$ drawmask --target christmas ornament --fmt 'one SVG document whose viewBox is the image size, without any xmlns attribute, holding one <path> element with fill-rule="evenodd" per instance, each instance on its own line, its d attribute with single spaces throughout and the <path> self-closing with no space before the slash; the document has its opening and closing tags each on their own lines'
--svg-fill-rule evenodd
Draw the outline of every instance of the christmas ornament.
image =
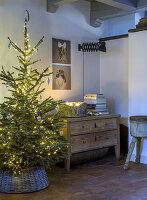
<svg viewBox="0 0 147 200">
<path fill-rule="evenodd" d="M 37 52 L 40 50 L 37 48 L 36 51 Z"/>
<path fill-rule="evenodd" d="M 7 81 L 6 84 L 6 88 L 9 87 L 9 83 Z"/>
<path fill-rule="evenodd" d="M 47 80 L 47 84 L 49 85 L 50 81 L 49 77 Z"/>
<path fill-rule="evenodd" d="M 0 120 L 2 117 L 0 113 L 0 115 Z"/>
<path fill-rule="evenodd" d="M 40 95 L 40 99 L 42 99 L 42 95 Z"/>
<path fill-rule="evenodd" d="M 57 105 L 57 112 L 59 109 L 59 105 Z"/>
<path fill-rule="evenodd" d="M 11 48 L 11 44 L 9 42 L 8 47 L 10 50 Z"/>
<path fill-rule="evenodd" d="M 10 119 L 11 117 L 9 113 L 7 116 L 7 119 Z"/>
<path fill-rule="evenodd" d="M 63 136 L 63 131 L 60 131 L 60 135 Z"/>
<path fill-rule="evenodd" d="M 37 118 L 39 122 L 41 120 L 41 116 L 39 116 Z"/>
</svg>

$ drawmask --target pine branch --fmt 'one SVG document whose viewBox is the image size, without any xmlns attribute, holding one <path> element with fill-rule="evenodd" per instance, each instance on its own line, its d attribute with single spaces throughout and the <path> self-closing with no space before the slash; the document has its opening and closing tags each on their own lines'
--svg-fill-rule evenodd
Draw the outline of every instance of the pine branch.
<svg viewBox="0 0 147 200">
<path fill-rule="evenodd" d="M 28 92 L 30 92 L 34 89 L 35 89 L 37 85 L 38 85 L 41 79 L 45 76 L 46 76 L 45 72 L 49 70 L 48 69 L 47 67 L 44 71 L 43 69 L 43 72 L 39 74 L 39 72 L 36 70 L 34 71 L 40 75 L 39 76 L 37 79 L 33 79 L 36 80 L 36 83 L 32 86 Z"/>
<path fill-rule="evenodd" d="M 33 49 L 29 51 L 28 55 L 32 54 L 32 52 L 36 51 L 37 47 L 43 42 L 44 36 L 43 36 L 37 44 L 37 45 L 32 48 Z"/>
<path fill-rule="evenodd" d="M 17 67 L 12 66 L 12 68 L 13 68 L 18 71 L 24 73 L 24 68 L 20 66 L 19 68 Z"/>
<path fill-rule="evenodd" d="M 24 51 L 23 51 L 13 42 L 12 41 L 9 37 L 8 38 L 10 42 L 10 43 L 14 48 L 15 49 L 17 50 L 24 55 Z"/>
<path fill-rule="evenodd" d="M 27 66 L 32 65 L 42 60 L 40 59 L 29 63 Z"/>
</svg>

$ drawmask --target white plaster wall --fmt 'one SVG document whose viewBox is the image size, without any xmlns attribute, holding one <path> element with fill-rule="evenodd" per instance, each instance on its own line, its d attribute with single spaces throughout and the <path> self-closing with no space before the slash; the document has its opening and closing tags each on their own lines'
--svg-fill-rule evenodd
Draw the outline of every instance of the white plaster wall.
<svg viewBox="0 0 147 200">
<path fill-rule="evenodd" d="M 59 8 L 56 13 L 48 13 L 46 10 L 46 0 L 0 0 L 0 25 L 1 29 L 0 34 L 0 65 L 4 65 L 6 69 L 11 69 L 11 65 L 18 66 L 18 62 L 16 56 L 19 54 L 13 50 L 9 50 L 7 46 L 8 44 L 8 35 L 15 42 L 21 46 L 23 46 L 23 33 L 24 13 L 26 9 L 30 11 L 30 19 L 29 26 L 30 40 L 31 46 L 34 46 L 43 35 L 45 36 L 44 43 L 40 46 L 38 54 L 33 58 L 41 58 L 43 61 L 33 66 L 39 69 L 41 69 L 52 64 L 52 47 L 51 43 L 53 37 L 70 40 L 71 42 L 71 58 L 72 66 L 71 70 L 72 78 L 72 90 L 68 91 L 60 91 L 52 90 L 52 81 L 48 87 L 45 83 L 46 90 L 43 96 L 45 98 L 51 95 L 55 99 L 59 99 L 75 101 L 79 101 L 83 99 L 83 56 L 82 52 L 78 52 L 78 44 L 84 42 L 93 41 L 94 43 L 98 39 L 100 32 L 100 28 L 94 28 L 89 25 L 90 15 L 90 3 L 85 1 L 79 1 L 71 4 L 67 4 Z M 85 84 L 85 91 L 92 92 L 98 91 L 100 86 L 99 65 L 99 54 L 89 54 L 85 56 L 85 70 L 87 69 L 89 75 Z M 3 85 L 0 88 L 0 101 L 3 101 L 3 97 L 8 95 L 7 89 Z M 88 73 L 85 71 L 86 75 Z"/>
<path fill-rule="evenodd" d="M 138 32 L 129 34 L 129 84 L 129 116 L 136 115 L 147 115 L 147 44 L 147 31 L 140 31 L 142 32 Z M 147 141 L 145 138 L 143 145 L 143 147 L 141 155 L 141 162 L 147 164 Z M 133 162 L 135 159 L 135 149 L 132 156 L 132 157 Z"/>
<path fill-rule="evenodd" d="M 98 68 L 96 67 L 100 61 L 99 56 L 99 52 L 90 52 L 92 53 L 87 52 L 85 53 L 84 54 L 84 82 L 85 88 L 84 93 L 87 94 L 95 94 L 100 92 L 100 86 L 98 89 L 97 85 L 97 82 L 100 82 L 100 68 Z"/>
<path fill-rule="evenodd" d="M 126 15 L 113 18 L 109 19 L 104 21 L 101 28 L 102 28 L 103 36 L 104 37 L 106 37 L 118 35 L 127 34 L 129 29 L 131 29 L 135 28 L 135 14 L 128 14 L 130 15 Z"/>
<path fill-rule="evenodd" d="M 107 51 L 106 53 L 101 53 L 100 60 L 100 67 L 101 65 L 100 72 L 100 87 L 101 93 L 102 93 L 107 97 L 108 107 L 108 108 L 111 114 L 112 113 L 121 114 L 121 117 L 127 117 L 128 115 L 128 38 L 124 38 L 122 39 L 121 39 L 106 41 Z"/>
</svg>

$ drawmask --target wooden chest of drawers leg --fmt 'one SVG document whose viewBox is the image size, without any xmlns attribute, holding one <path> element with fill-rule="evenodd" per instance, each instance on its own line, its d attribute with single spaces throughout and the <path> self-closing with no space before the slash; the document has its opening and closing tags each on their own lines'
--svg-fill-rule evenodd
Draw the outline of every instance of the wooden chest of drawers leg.
<svg viewBox="0 0 147 200">
<path fill-rule="evenodd" d="M 117 160 L 119 160 L 120 156 L 120 150 L 119 145 L 116 145 L 115 148 L 115 155 Z"/>
<path fill-rule="evenodd" d="M 64 162 L 65 169 L 67 173 L 70 173 L 70 156 L 69 154 L 68 158 L 65 159 Z"/>
</svg>

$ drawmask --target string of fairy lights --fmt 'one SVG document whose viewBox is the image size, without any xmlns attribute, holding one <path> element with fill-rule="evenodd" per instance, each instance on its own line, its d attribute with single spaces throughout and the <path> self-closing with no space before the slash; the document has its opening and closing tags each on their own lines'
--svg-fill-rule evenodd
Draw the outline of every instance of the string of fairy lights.
<svg viewBox="0 0 147 200">
<path fill-rule="evenodd" d="M 40 39 L 38 43 L 32 48 L 29 44 L 29 37 L 27 25 L 29 21 L 29 13 L 27 10 L 25 14 L 24 33 L 24 50 L 21 48 L 8 37 L 9 42 L 8 47 L 9 49 L 13 48 L 21 54 L 17 57 L 21 65 L 19 68 L 13 67 L 19 73 L 17 78 L 12 77 L 14 72 L 5 71 L 3 67 L 0 76 L 0 80 L 4 81 L 3 83 L 12 93 L 12 97 L 6 99 L 9 100 L 1 104 L 0 121 L 1 125 L 0 134 L 0 149 L 1 153 L 0 160 L 0 167 L 11 169 L 15 173 L 19 173 L 22 167 L 29 167 L 36 164 L 35 162 L 42 160 L 51 163 L 56 159 L 58 160 L 58 157 L 61 152 L 62 158 L 68 145 L 62 136 L 63 132 L 62 130 L 63 126 L 60 122 L 60 119 L 52 117 L 47 117 L 46 114 L 54 109 L 59 110 L 60 101 L 56 102 L 55 103 L 51 97 L 49 97 L 41 102 L 42 97 L 41 93 L 46 89 L 40 87 L 44 83 L 43 78 L 47 78 L 46 83 L 48 86 L 50 83 L 49 75 L 50 67 L 48 67 L 40 72 L 36 69 L 31 66 L 41 60 L 32 61 L 31 58 L 34 52 L 38 53 L 39 45 L 43 42 L 44 36 Z M 27 156 L 31 154 L 33 158 Z M 24 138 L 22 139 L 18 139 L 22 137 Z M 26 140 L 26 143 L 23 139 Z M 12 151 L 9 149 L 12 148 Z"/>
<path fill-rule="evenodd" d="M 16 43 L 12 42 L 12 41 L 8 36 L 9 42 L 8 47 L 10 50 L 12 45 L 13 46 L 15 50 L 21 53 L 22 55 L 23 56 L 18 56 L 19 62 L 25 66 L 26 68 L 26 78 L 27 76 L 27 72 L 29 75 L 30 70 L 30 66 L 27 66 L 26 63 L 30 62 L 31 58 L 30 60 L 31 56 L 30 55 L 34 52 L 38 53 L 39 50 L 38 47 L 43 41 L 44 37 L 44 35 L 41 39 L 32 49 L 28 49 L 32 46 L 30 45 L 29 44 L 29 35 L 27 29 L 27 24 L 29 21 L 29 13 L 26 9 L 25 16 L 24 33 L 24 49 L 25 49 L 24 51 L 19 48 Z M 49 76 L 46 81 L 47 85 L 51 84 L 50 83 L 50 81 Z M 7 89 L 10 86 L 9 83 L 10 82 L 6 82 L 5 84 Z M 9 113 L 7 116 L 7 119 L 11 119 L 12 116 Z M 37 118 L 38 122 L 39 121 L 41 120 L 41 116 L 39 115 Z M 35 64 L 37 62 L 42 60 L 38 60 L 33 62 L 30 64 Z M 40 95 L 40 99 L 42 99 L 42 95 Z M 59 106 L 57 106 L 57 110 L 59 110 Z M 0 113 L 0 118 L 1 120 L 2 116 Z M 21 90 L 24 92 L 25 94 L 25 90 Z M 50 66 L 49 69 L 50 71 Z"/>
</svg>

